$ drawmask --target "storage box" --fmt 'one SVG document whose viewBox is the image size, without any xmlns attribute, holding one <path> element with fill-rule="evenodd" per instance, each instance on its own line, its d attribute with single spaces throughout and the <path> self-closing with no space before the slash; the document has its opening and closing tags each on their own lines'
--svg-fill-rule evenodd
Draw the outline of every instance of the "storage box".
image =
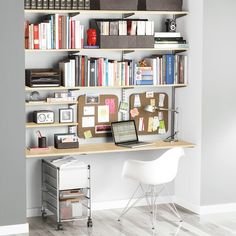
<svg viewBox="0 0 236 236">
<path fill-rule="evenodd" d="M 86 164 L 76 161 L 78 162 L 73 162 L 70 164 L 62 165 L 64 164 L 58 161 L 54 164 L 49 165 L 46 163 L 44 163 L 44 180 L 46 184 L 48 184 L 54 188 L 57 189 L 57 173 L 59 170 L 59 178 L 58 189 L 61 190 L 71 190 L 75 189 L 86 188 L 89 186 L 88 177 L 88 167 Z M 50 166 L 53 165 L 54 167 Z"/>
<path fill-rule="evenodd" d="M 154 36 L 122 36 L 106 36 L 100 35 L 99 41 L 100 47 L 101 48 L 122 48 L 126 49 L 139 48 L 153 48 L 154 46 Z"/>
<path fill-rule="evenodd" d="M 81 199 L 69 199 L 65 200 L 61 200 L 60 202 L 60 205 L 61 219 L 64 220 L 75 218 L 82 217 L 83 213 L 82 208 L 82 204 Z"/>
<path fill-rule="evenodd" d="M 138 8 L 138 0 L 100 0 L 100 10 L 137 10 Z"/>
<path fill-rule="evenodd" d="M 183 0 L 139 0 L 142 1 L 146 1 L 146 9 L 144 10 L 148 10 L 150 11 L 154 10 L 165 11 L 182 11 Z M 144 4 L 145 3 L 141 4 L 144 5 Z"/>
</svg>

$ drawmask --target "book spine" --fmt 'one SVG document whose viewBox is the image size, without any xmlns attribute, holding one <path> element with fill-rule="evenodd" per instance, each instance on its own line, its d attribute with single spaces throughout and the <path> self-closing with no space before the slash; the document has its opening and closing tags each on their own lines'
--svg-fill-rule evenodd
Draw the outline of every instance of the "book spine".
<svg viewBox="0 0 236 236">
<path fill-rule="evenodd" d="M 43 9 L 43 0 L 37 0 L 37 9 Z"/>
<path fill-rule="evenodd" d="M 71 22 L 71 48 L 74 49 L 75 49 L 75 22 L 73 19 Z"/>
<path fill-rule="evenodd" d="M 37 9 L 37 0 L 31 0 L 31 9 Z"/>
<path fill-rule="evenodd" d="M 84 6 L 85 8 L 84 4 L 84 0 L 78 0 L 78 5 L 77 6 L 79 10 L 84 10 Z"/>
<path fill-rule="evenodd" d="M 31 0 L 25 0 L 24 3 L 24 8 L 26 9 L 30 9 L 31 7 Z"/>
<path fill-rule="evenodd" d="M 49 4 L 48 0 L 43 0 L 43 9 L 45 9 L 45 10 L 49 8 Z"/>
<path fill-rule="evenodd" d="M 72 0 L 72 8 L 73 10 L 77 10 L 78 6 L 77 5 L 77 0 Z"/>
<path fill-rule="evenodd" d="M 33 27 L 33 37 L 34 45 L 34 49 L 39 49 L 39 25 L 37 24 L 36 23 Z"/>
<path fill-rule="evenodd" d="M 140 81 L 136 81 L 136 85 L 153 85 L 153 80 L 138 80 Z"/>
<path fill-rule="evenodd" d="M 174 55 L 166 55 L 166 84 L 174 84 Z"/>
<path fill-rule="evenodd" d="M 66 0 L 66 8 L 67 10 L 71 10 L 72 8 L 72 0 Z"/>
<path fill-rule="evenodd" d="M 25 24 L 25 49 L 29 49 L 29 21 L 26 21 Z"/>
<path fill-rule="evenodd" d="M 52 10 L 55 8 L 54 4 L 54 0 L 49 0 L 49 9 Z"/>
<path fill-rule="evenodd" d="M 90 10 L 90 0 L 84 0 L 84 9 L 86 10 Z"/>
<path fill-rule="evenodd" d="M 184 57 L 184 84 L 188 84 L 188 58 L 185 54 L 183 57 Z"/>
<path fill-rule="evenodd" d="M 166 55 L 163 55 L 162 60 L 162 73 L 161 84 L 166 84 Z"/>
<path fill-rule="evenodd" d="M 179 83 L 182 84 L 184 83 L 184 62 L 183 57 L 181 54 L 179 57 Z"/>
<path fill-rule="evenodd" d="M 54 0 L 54 9 L 59 10 L 60 8 L 60 0 Z"/>
<path fill-rule="evenodd" d="M 62 16 L 59 16 L 58 19 L 58 45 L 59 49 L 62 49 Z"/>
<path fill-rule="evenodd" d="M 60 9 L 62 10 L 66 10 L 66 3 L 67 5 L 66 0 L 61 0 L 60 5 Z"/>
</svg>

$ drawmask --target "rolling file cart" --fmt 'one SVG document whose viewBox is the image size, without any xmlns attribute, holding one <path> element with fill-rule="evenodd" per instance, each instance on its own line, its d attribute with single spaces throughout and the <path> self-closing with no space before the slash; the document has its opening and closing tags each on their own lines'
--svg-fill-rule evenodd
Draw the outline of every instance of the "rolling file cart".
<svg viewBox="0 0 236 236">
<path fill-rule="evenodd" d="M 47 210 L 51 211 L 56 217 L 58 231 L 63 229 L 63 222 L 82 220 L 87 220 L 87 226 L 92 228 L 91 207 L 91 195 L 90 166 L 83 163 L 79 162 L 73 157 L 66 157 L 50 161 L 46 160 L 42 160 L 42 216 L 45 220 L 47 217 Z"/>
</svg>

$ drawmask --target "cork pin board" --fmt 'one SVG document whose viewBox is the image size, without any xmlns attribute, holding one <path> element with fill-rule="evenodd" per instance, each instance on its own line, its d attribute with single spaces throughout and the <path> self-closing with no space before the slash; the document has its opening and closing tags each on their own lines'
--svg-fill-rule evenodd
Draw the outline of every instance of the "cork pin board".
<svg viewBox="0 0 236 236">
<path fill-rule="evenodd" d="M 144 110 L 145 106 L 150 105 L 164 108 L 168 109 L 168 95 L 165 93 L 161 93 L 148 92 L 144 93 L 138 93 L 130 95 L 130 119 L 136 120 L 135 121 L 136 125 L 138 134 L 142 135 L 165 134 L 168 130 L 168 111 L 154 110 L 156 111 L 152 113 Z M 134 117 L 132 117 L 131 113 L 132 113 Z"/>
<path fill-rule="evenodd" d="M 115 95 L 96 95 L 98 94 L 91 95 L 86 95 L 79 96 L 78 101 L 78 136 L 81 138 L 104 137 L 108 136 L 112 136 L 110 123 L 118 120 L 118 97 Z"/>
</svg>

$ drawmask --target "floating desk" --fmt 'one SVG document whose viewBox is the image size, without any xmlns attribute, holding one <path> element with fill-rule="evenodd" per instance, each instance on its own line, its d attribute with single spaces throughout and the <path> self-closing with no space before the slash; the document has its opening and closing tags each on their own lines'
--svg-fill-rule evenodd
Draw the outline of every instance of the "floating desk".
<svg viewBox="0 0 236 236">
<path fill-rule="evenodd" d="M 56 149 L 52 147 L 48 150 L 44 150 L 40 151 L 36 150 L 26 150 L 26 158 L 47 157 L 65 156 L 68 155 L 76 155 L 97 154 L 110 153 L 131 152 L 141 151 L 156 150 L 169 149 L 175 147 L 191 148 L 195 147 L 195 145 L 184 141 L 172 142 L 157 141 L 153 143 L 153 145 L 137 148 L 131 149 L 133 148 L 128 148 L 116 146 L 114 143 L 108 143 L 86 144 L 82 144 L 79 148 L 71 149 Z"/>
</svg>

